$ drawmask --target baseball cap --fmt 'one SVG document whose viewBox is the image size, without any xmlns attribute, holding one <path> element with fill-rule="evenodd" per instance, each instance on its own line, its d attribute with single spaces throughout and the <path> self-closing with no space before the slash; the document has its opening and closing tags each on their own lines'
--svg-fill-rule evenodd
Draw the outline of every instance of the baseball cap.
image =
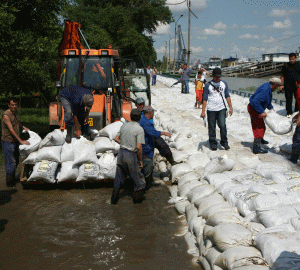
<svg viewBox="0 0 300 270">
<path fill-rule="evenodd" d="M 277 77 L 273 77 L 271 78 L 270 79 L 270 83 L 281 85 L 282 85 L 281 79 Z"/>
<path fill-rule="evenodd" d="M 132 108 L 131 115 L 130 113 L 131 117 L 135 116 L 140 117 L 141 115 L 142 114 L 140 109 L 136 108 L 134 108 L 133 110 Z"/>
<path fill-rule="evenodd" d="M 150 112 L 155 111 L 152 106 L 148 105 L 149 106 L 145 106 L 143 109 L 144 112 Z"/>
<path fill-rule="evenodd" d="M 222 72 L 220 68 L 214 68 L 212 74 L 212 75 L 217 77 L 221 77 Z"/>
<path fill-rule="evenodd" d="M 90 94 L 86 94 L 83 98 L 83 100 L 87 109 L 90 110 L 91 110 L 92 107 L 94 103 L 94 99 L 92 95 Z"/>
<path fill-rule="evenodd" d="M 138 97 L 136 100 L 137 105 L 138 104 L 145 103 L 145 101 L 143 97 Z"/>
</svg>

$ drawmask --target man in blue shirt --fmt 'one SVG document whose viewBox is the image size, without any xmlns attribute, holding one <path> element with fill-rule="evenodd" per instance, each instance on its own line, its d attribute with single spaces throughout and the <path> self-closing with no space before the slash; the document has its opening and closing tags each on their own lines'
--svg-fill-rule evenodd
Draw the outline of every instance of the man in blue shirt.
<svg viewBox="0 0 300 270">
<path fill-rule="evenodd" d="M 142 145 L 143 151 L 143 167 L 142 171 L 144 175 L 146 183 L 146 190 L 150 188 L 153 182 L 153 159 L 155 144 L 155 139 L 163 135 L 170 137 L 171 137 L 171 133 L 167 132 L 161 132 L 156 130 L 151 119 L 153 119 L 154 113 L 154 109 L 150 106 L 145 106 L 143 110 L 144 112 L 139 122 L 139 123 L 144 130 L 145 134 L 145 144 Z"/>
<path fill-rule="evenodd" d="M 93 95 L 91 91 L 81 86 L 76 85 L 74 86 L 70 86 L 63 89 L 60 93 L 60 97 L 64 111 L 64 120 L 66 127 L 67 131 L 66 142 L 71 144 L 72 132 L 72 128 L 75 124 L 76 136 L 78 138 L 80 138 L 81 133 L 86 136 L 89 136 L 89 126 L 88 121 L 89 113 L 93 105 L 94 101 Z M 81 132 L 79 127 L 79 123 L 81 126 Z"/>
<path fill-rule="evenodd" d="M 250 98 L 250 102 L 248 105 L 248 111 L 250 115 L 253 133 L 254 135 L 253 154 L 263 154 L 269 152 L 266 150 L 261 148 L 261 144 L 268 144 L 268 142 L 263 139 L 266 129 L 265 124 L 263 119 L 267 116 L 265 109 L 273 110 L 273 105 L 271 104 L 272 100 L 272 92 L 276 90 L 282 83 L 280 79 L 276 77 L 272 77 L 269 82 L 262 84 Z"/>
<path fill-rule="evenodd" d="M 183 69 L 182 76 L 182 80 L 184 84 L 185 91 L 182 93 L 188 94 L 189 92 L 189 77 L 192 72 L 192 70 L 186 67 L 188 66 L 186 65 L 185 64 Z"/>
</svg>

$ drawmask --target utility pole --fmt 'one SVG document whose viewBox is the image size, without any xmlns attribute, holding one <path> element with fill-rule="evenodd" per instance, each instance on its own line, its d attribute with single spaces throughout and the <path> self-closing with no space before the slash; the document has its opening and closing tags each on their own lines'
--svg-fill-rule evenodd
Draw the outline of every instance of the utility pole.
<svg viewBox="0 0 300 270">
<path fill-rule="evenodd" d="M 188 0 L 188 13 L 189 11 L 188 20 L 188 50 L 187 55 L 188 53 L 187 64 L 188 69 L 190 65 L 190 53 L 191 55 L 190 46 L 190 25 L 191 9 L 191 0 Z"/>
<path fill-rule="evenodd" d="M 169 39 L 169 75 L 170 73 L 171 66 L 170 63 L 171 63 L 170 58 L 170 40 L 172 39 Z"/>
</svg>

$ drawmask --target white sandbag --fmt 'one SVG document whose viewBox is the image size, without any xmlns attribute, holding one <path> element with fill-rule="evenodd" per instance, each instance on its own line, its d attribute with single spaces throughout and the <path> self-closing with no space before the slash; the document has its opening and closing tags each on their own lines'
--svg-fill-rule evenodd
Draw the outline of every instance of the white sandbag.
<svg viewBox="0 0 300 270">
<path fill-rule="evenodd" d="M 199 251 L 197 247 L 197 243 L 195 238 L 193 234 L 191 232 L 187 232 L 189 233 L 186 233 L 184 237 L 188 247 L 188 249 L 187 253 L 188 253 L 194 256 L 199 256 Z"/>
<path fill-rule="evenodd" d="M 75 167 L 77 165 L 79 166 L 84 163 L 94 163 L 96 164 L 98 160 L 96 155 L 96 151 L 95 147 L 92 142 L 91 142 L 87 140 L 83 137 L 79 138 L 81 139 L 76 140 L 73 147 L 74 149 L 74 163 Z"/>
<path fill-rule="evenodd" d="M 273 233 L 265 233 L 257 235 L 254 239 L 256 247 L 261 250 L 261 252 L 271 268 L 271 270 L 274 264 L 283 252 L 290 252 L 300 255 L 300 236 L 298 231 L 293 233 L 289 232 L 275 232 Z"/>
<path fill-rule="evenodd" d="M 294 227 L 296 231 L 300 231 L 300 217 L 298 216 L 296 217 L 294 217 L 289 220 L 289 223 Z"/>
<path fill-rule="evenodd" d="M 78 178 L 77 177 L 76 182 L 78 182 L 90 180 L 96 181 L 104 179 L 103 178 L 103 177 L 100 173 L 100 168 L 98 164 L 90 163 L 85 163 L 81 165 L 80 164 Z"/>
<path fill-rule="evenodd" d="M 213 205 L 219 204 L 225 202 L 224 198 L 219 194 L 217 193 L 213 193 L 208 196 L 203 197 L 198 199 L 194 202 L 195 205 L 198 209 L 198 215 L 201 216 L 202 216 L 203 212 L 208 208 Z"/>
<path fill-rule="evenodd" d="M 239 170 L 225 171 L 224 174 L 227 175 L 230 179 L 234 179 L 234 177 L 236 177 L 240 175 L 244 175 L 253 173 L 256 172 L 252 169 L 241 169 L 243 170 Z"/>
<path fill-rule="evenodd" d="M 226 200 L 233 206 L 235 206 L 238 199 L 247 194 L 247 190 L 251 187 L 248 185 L 244 185 L 238 184 L 236 185 L 227 187 L 227 189 L 221 191 L 221 193 Z"/>
<path fill-rule="evenodd" d="M 232 270 L 239 267 L 246 266 L 258 265 L 267 266 L 267 263 L 262 256 L 260 252 L 260 251 L 253 247 L 248 247 L 238 246 L 240 247 L 235 247 L 228 249 L 221 254 L 217 259 L 215 262 L 215 264 L 225 270 Z"/>
<path fill-rule="evenodd" d="M 188 205 L 187 205 L 185 210 L 187 222 L 188 223 L 189 231 L 193 232 L 193 227 L 190 223 L 190 222 L 193 218 L 197 217 L 198 211 L 196 207 L 192 204 Z"/>
<path fill-rule="evenodd" d="M 273 173 L 278 172 L 284 172 L 292 169 L 290 164 L 282 162 L 265 162 L 258 165 L 257 166 L 255 170 L 257 174 L 258 174 L 266 178 L 271 178 Z"/>
<path fill-rule="evenodd" d="M 198 167 L 204 167 L 210 162 L 210 158 L 205 154 L 201 153 L 195 153 L 188 157 L 188 159 L 187 163 L 194 169 Z"/>
<path fill-rule="evenodd" d="M 209 183 L 210 184 L 214 186 L 218 189 L 218 187 L 224 183 L 229 182 L 231 182 L 231 180 L 226 174 L 222 173 L 213 173 L 215 174 L 211 174 L 204 176 L 204 179 L 208 181 Z"/>
<path fill-rule="evenodd" d="M 162 172 L 166 172 L 167 171 L 167 167 L 166 162 L 162 161 L 160 161 L 158 165 L 159 171 Z"/>
<path fill-rule="evenodd" d="M 53 184 L 57 181 L 55 179 L 57 167 L 58 167 L 58 163 L 56 162 L 44 160 L 40 162 L 39 162 L 34 165 L 33 170 L 28 180 L 28 182 L 43 181 L 47 183 Z"/>
<path fill-rule="evenodd" d="M 233 207 L 227 202 L 223 202 L 219 203 L 218 200 L 216 204 L 213 204 L 206 208 L 204 212 L 203 210 L 203 213 L 201 209 L 202 214 L 202 217 L 207 220 L 209 217 L 218 212 L 224 212 L 226 211 L 238 213 L 237 208 Z M 199 209 L 198 211 L 198 216 L 199 214 Z"/>
<path fill-rule="evenodd" d="M 64 143 L 62 147 L 61 154 L 61 162 L 74 161 L 74 145 L 77 139 L 76 138 L 72 138 L 71 143 Z"/>
<path fill-rule="evenodd" d="M 78 166 L 73 166 L 73 161 L 66 161 L 61 164 L 61 166 L 60 170 L 57 175 L 57 183 L 70 181 L 74 180 L 74 181 L 78 178 L 79 170 Z"/>
<path fill-rule="evenodd" d="M 205 166 L 205 170 L 204 174 L 206 175 L 214 173 L 221 173 L 225 171 L 229 171 L 232 170 L 235 164 L 235 161 L 231 159 L 228 159 L 226 155 L 222 156 L 224 157 L 217 157 L 213 159 Z"/>
<path fill-rule="evenodd" d="M 262 163 L 257 155 L 237 155 L 237 160 L 242 163 L 249 167 L 250 168 L 254 168 L 258 165 Z"/>
<path fill-rule="evenodd" d="M 186 162 L 188 157 L 188 154 L 186 152 L 182 151 L 172 150 L 172 152 L 173 158 L 175 162 Z"/>
<path fill-rule="evenodd" d="M 198 259 L 202 268 L 205 270 L 212 270 L 211 266 L 207 260 L 204 256 L 200 256 Z"/>
<path fill-rule="evenodd" d="M 186 183 L 190 181 L 194 181 L 192 180 L 198 181 L 200 178 L 200 176 L 196 173 L 193 171 L 192 172 L 185 174 L 178 179 L 178 187 L 180 187 Z"/>
<path fill-rule="evenodd" d="M 248 173 L 250 174 L 239 175 L 232 178 L 235 182 L 237 182 L 241 184 L 244 184 L 249 185 L 258 183 L 262 182 L 267 181 L 267 178 L 264 177 L 255 173 Z"/>
<path fill-rule="evenodd" d="M 212 270 L 215 270 L 216 267 L 219 267 L 217 266 L 215 266 L 215 262 L 217 259 L 221 254 L 221 252 L 215 247 L 213 247 L 211 248 L 206 251 L 205 257 L 208 262 L 209 263 Z"/>
<path fill-rule="evenodd" d="M 112 152 L 106 152 L 100 157 L 97 163 L 99 165 L 100 169 L 100 175 L 104 177 L 102 178 L 109 179 L 114 179 L 116 174 L 117 160 L 117 159 Z"/>
<path fill-rule="evenodd" d="M 32 131 L 28 131 L 29 135 L 29 139 L 27 141 L 31 144 L 29 145 L 24 145 L 26 144 L 20 145 L 19 146 L 19 151 L 22 158 L 25 159 L 27 158 L 29 154 L 38 150 L 41 140 L 40 136 L 36 133 Z"/>
<path fill-rule="evenodd" d="M 62 146 L 65 142 L 65 138 L 62 131 L 59 129 L 55 129 L 55 130 L 47 134 L 45 138 L 41 141 L 39 147 L 40 149 L 44 147 L 58 146 Z"/>
<path fill-rule="evenodd" d="M 196 180 L 191 180 L 193 181 L 190 181 L 183 185 L 178 188 L 178 196 L 183 197 L 187 197 L 188 193 L 194 188 L 198 186 L 200 186 L 203 184 L 201 183 L 200 182 Z"/>
<path fill-rule="evenodd" d="M 265 229 L 264 225 L 260 223 L 254 222 L 249 222 L 248 226 L 247 224 L 247 229 L 251 232 L 253 236 L 255 236 L 261 232 L 261 231 Z"/>
<path fill-rule="evenodd" d="M 21 163 L 25 164 L 34 165 L 36 163 L 36 159 L 37 157 L 38 151 L 37 151 L 30 153 L 26 159 Z"/>
<path fill-rule="evenodd" d="M 292 129 L 292 119 L 278 114 L 274 111 L 270 111 L 264 119 L 264 120 L 266 124 L 272 131 L 273 132 L 278 135 L 283 135 L 289 133 Z"/>
<path fill-rule="evenodd" d="M 250 231 L 243 226 L 238 224 L 230 223 L 225 223 L 217 226 L 208 231 L 206 236 L 210 237 L 214 242 L 218 249 L 223 252 L 224 251 L 230 248 L 238 246 L 251 246 L 252 244 L 252 235 Z"/>
<path fill-rule="evenodd" d="M 99 136 L 102 137 L 108 137 L 110 140 L 114 140 L 117 135 L 117 134 L 120 130 L 120 129 L 123 124 L 123 122 L 119 121 L 113 123 L 108 125 L 100 130 L 99 132 Z"/>
<path fill-rule="evenodd" d="M 115 154 L 117 154 L 120 147 L 118 146 L 120 145 L 113 140 L 108 139 L 110 138 L 104 137 L 97 137 L 92 143 L 94 144 L 96 151 L 97 155 L 99 153 L 103 153 L 107 151 L 111 151 Z"/>
<path fill-rule="evenodd" d="M 245 219 L 238 214 L 233 212 L 229 212 L 225 211 L 227 212 L 218 212 L 209 217 L 208 221 L 207 219 L 207 224 L 212 226 L 216 226 L 223 223 L 232 223 L 239 224 L 245 226 L 250 222 Z"/>
<path fill-rule="evenodd" d="M 48 147 L 44 147 L 39 149 L 37 154 L 36 161 L 37 162 L 41 162 L 39 161 L 46 160 L 51 161 L 59 163 L 61 162 L 61 154 L 62 146 L 52 146 Z"/>
<path fill-rule="evenodd" d="M 171 197 L 171 199 L 169 199 L 168 203 L 171 204 L 175 205 L 176 204 L 181 201 L 185 199 L 186 198 L 180 197 Z"/>
<path fill-rule="evenodd" d="M 235 270 L 269 270 L 271 269 L 267 266 L 255 265 L 252 265 L 248 266 L 244 266 L 233 269 Z"/>
<path fill-rule="evenodd" d="M 172 183 L 177 182 L 178 179 L 185 174 L 186 174 L 193 171 L 193 170 L 189 165 L 185 163 L 180 163 L 182 164 L 179 164 L 172 166 L 171 171 L 172 179 Z"/>
<path fill-rule="evenodd" d="M 195 218 L 193 219 L 195 219 L 193 223 L 193 231 L 195 235 L 196 239 L 197 242 L 200 247 L 201 243 L 202 241 L 203 243 L 203 232 L 206 222 L 203 218 L 199 217 Z"/>
<path fill-rule="evenodd" d="M 285 182 L 296 179 L 300 179 L 300 173 L 299 173 L 295 171 L 288 171 L 286 172 L 280 172 L 272 173 L 272 175 L 271 176 L 273 181 L 279 184 L 281 183 L 285 183 Z"/>
<path fill-rule="evenodd" d="M 190 202 L 186 199 L 184 200 L 182 200 L 178 202 L 175 204 L 175 208 L 179 214 L 185 214 L 185 210 L 186 206 L 190 204 Z"/>
<path fill-rule="evenodd" d="M 178 186 L 174 185 L 172 186 L 171 187 L 170 185 L 169 190 L 171 197 L 177 197 L 178 190 Z"/>
<path fill-rule="evenodd" d="M 214 186 L 207 184 L 209 185 L 205 185 L 197 186 L 190 190 L 190 191 L 187 195 L 188 198 L 191 203 L 193 203 L 197 200 L 208 196 L 212 194 L 216 190 Z"/>
<path fill-rule="evenodd" d="M 277 207 L 273 209 L 268 210 L 256 211 L 258 217 L 264 226 L 268 228 L 269 227 L 277 226 L 282 224 L 289 223 L 290 219 L 297 217 L 298 217 L 298 213 L 297 212 L 293 207 L 289 206 L 283 206 L 281 207 Z"/>
</svg>

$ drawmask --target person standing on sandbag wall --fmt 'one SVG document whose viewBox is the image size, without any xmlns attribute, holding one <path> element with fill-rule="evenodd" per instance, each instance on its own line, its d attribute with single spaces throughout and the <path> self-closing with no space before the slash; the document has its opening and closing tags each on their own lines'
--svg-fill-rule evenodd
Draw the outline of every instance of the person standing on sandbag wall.
<svg viewBox="0 0 300 270">
<path fill-rule="evenodd" d="M 229 115 L 231 116 L 233 112 L 232 105 L 227 83 L 221 79 L 221 68 L 215 68 L 212 73 L 213 80 L 206 83 L 203 93 L 202 111 L 201 116 L 204 119 L 206 115 L 206 107 L 207 109 L 207 116 L 209 139 L 210 147 L 212 151 L 217 151 L 216 130 L 216 125 L 217 123 L 220 129 L 221 144 L 225 150 L 229 150 L 230 148 L 228 144 L 226 122 L 226 117 L 227 109 L 225 103 L 225 98 L 227 102 L 229 107 Z"/>
<path fill-rule="evenodd" d="M 114 182 L 114 186 L 111 198 L 111 204 L 115 204 L 118 202 L 121 185 L 125 182 L 127 176 L 130 176 L 134 183 L 133 203 L 141 203 L 145 198 L 143 194 L 143 191 L 145 187 L 145 179 L 141 171 L 143 167 L 142 146 L 145 142 L 144 130 L 138 123 L 141 118 L 141 111 L 136 108 L 131 111 L 131 121 L 123 124 L 115 139 L 116 142 L 120 144 L 120 149 L 118 153 L 117 160 L 117 165 L 116 174 Z"/>
<path fill-rule="evenodd" d="M 144 114 L 139 122 L 139 123 L 144 130 L 145 134 L 145 144 L 143 144 L 143 167 L 142 171 L 145 177 L 146 183 L 146 190 L 148 190 L 153 184 L 153 171 L 154 167 L 153 164 L 153 160 L 155 144 L 155 139 L 163 135 L 170 137 L 171 137 L 171 133 L 167 132 L 165 132 L 157 131 L 151 121 L 153 119 L 154 113 L 154 109 L 150 106 L 145 106 L 143 109 Z"/>
<path fill-rule="evenodd" d="M 174 161 L 173 155 L 171 150 L 169 146 L 161 136 L 155 138 L 155 148 L 158 149 L 158 150 L 161 155 L 162 156 L 166 158 L 169 163 L 173 166 L 177 164 L 179 164 L 179 162 Z M 143 117 L 143 110 L 145 106 L 145 102 L 144 98 L 140 97 L 138 97 L 135 102 L 137 108 L 141 110 Z M 154 123 L 153 119 L 149 119 L 152 124 L 154 127 Z"/>
<path fill-rule="evenodd" d="M 14 98 L 10 98 L 8 104 L 9 109 L 4 112 L 2 116 L 2 138 L 1 136 L 2 147 L 4 155 L 6 176 L 6 181 L 7 187 L 15 187 L 16 183 L 16 177 L 15 175 L 18 163 L 19 163 L 19 144 L 26 145 L 30 145 L 29 142 L 20 138 L 21 130 L 29 131 L 29 129 L 21 124 L 18 117 L 18 101 Z"/>
<path fill-rule="evenodd" d="M 262 84 L 249 99 L 250 101 L 247 108 L 250 115 L 252 127 L 253 135 L 254 135 L 253 152 L 255 154 L 264 154 L 268 152 L 267 150 L 261 148 L 261 144 L 268 144 L 268 141 L 263 139 L 265 133 L 266 127 L 264 122 L 264 118 L 267 117 L 267 113 L 265 111 L 266 107 L 270 110 L 274 110 L 272 103 L 271 105 L 272 99 L 272 92 L 276 90 L 282 83 L 280 79 L 276 77 L 272 77 L 269 82 Z"/>
<path fill-rule="evenodd" d="M 66 142 L 71 144 L 72 134 L 72 129 L 75 124 L 76 137 L 79 139 L 81 134 L 90 139 L 90 133 L 88 121 L 90 111 L 93 105 L 94 101 L 93 95 L 91 91 L 81 86 L 76 85 L 74 86 L 70 86 L 63 89 L 60 93 L 60 97 L 64 111 L 64 120 L 66 127 L 67 131 Z M 79 123 L 81 126 L 81 131 L 79 128 Z"/>
</svg>

